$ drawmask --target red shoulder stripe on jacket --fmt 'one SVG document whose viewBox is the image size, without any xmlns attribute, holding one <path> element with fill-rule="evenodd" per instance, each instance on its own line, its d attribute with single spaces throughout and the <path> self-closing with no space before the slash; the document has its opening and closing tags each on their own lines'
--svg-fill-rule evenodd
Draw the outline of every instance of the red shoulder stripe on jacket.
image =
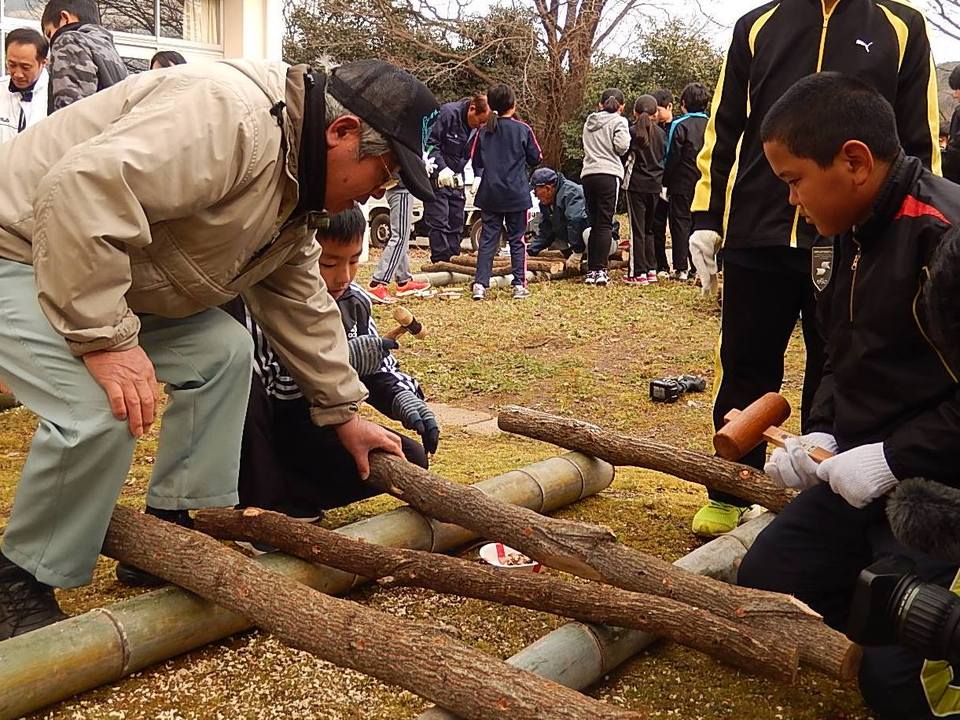
<svg viewBox="0 0 960 720">
<path fill-rule="evenodd" d="M 942 212 L 935 207 L 919 200 L 911 195 L 907 195 L 903 202 L 900 209 L 894 219 L 909 218 L 916 218 L 929 216 L 950 225 L 950 221 L 944 216 Z"/>
</svg>

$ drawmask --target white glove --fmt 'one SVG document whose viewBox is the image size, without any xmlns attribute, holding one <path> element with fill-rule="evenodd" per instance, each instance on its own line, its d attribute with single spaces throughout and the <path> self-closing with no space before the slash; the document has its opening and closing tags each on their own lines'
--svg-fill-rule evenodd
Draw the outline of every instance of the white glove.
<svg viewBox="0 0 960 720">
<path fill-rule="evenodd" d="M 660 198 L 664 201 L 668 201 L 668 195 L 667 190 L 664 186 L 661 190 L 660 194 Z"/>
<path fill-rule="evenodd" d="M 784 448 L 776 448 L 764 466 L 764 472 L 782 487 L 804 490 L 820 482 L 817 473 L 819 465 L 808 455 L 811 447 L 820 447 L 834 453 L 839 448 L 833 436 L 822 432 L 814 432 L 795 438 L 788 438 Z"/>
<path fill-rule="evenodd" d="M 829 483 L 834 492 L 840 495 L 854 508 L 864 508 L 871 502 L 892 490 L 899 482 L 890 469 L 885 456 L 882 442 L 860 446 L 839 454 L 821 463 L 817 471 L 820 480 Z"/>
<path fill-rule="evenodd" d="M 716 256 L 722 241 L 720 234 L 711 230 L 699 230 L 692 233 L 689 240 L 689 252 L 701 282 L 703 296 L 715 294 L 717 290 L 717 278 L 718 270 L 716 260 Z"/>
<path fill-rule="evenodd" d="M 446 167 L 439 171 L 437 178 L 437 183 L 439 187 L 443 187 L 452 188 L 456 186 L 456 175 L 450 168 Z"/>
<path fill-rule="evenodd" d="M 575 272 L 579 272 L 582 264 L 582 253 L 573 253 L 565 260 L 565 265 L 566 269 Z"/>
</svg>

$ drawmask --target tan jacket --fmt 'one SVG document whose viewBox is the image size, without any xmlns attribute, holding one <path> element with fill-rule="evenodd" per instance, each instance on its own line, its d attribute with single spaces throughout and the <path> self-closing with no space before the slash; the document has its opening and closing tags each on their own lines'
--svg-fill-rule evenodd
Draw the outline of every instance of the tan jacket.
<svg viewBox="0 0 960 720">
<path fill-rule="evenodd" d="M 302 222 L 284 225 L 298 201 L 297 166 L 303 107 L 303 69 L 266 61 L 233 61 L 187 65 L 140 74 L 56 113 L 0 147 L 0 257 L 34 265 L 40 304 L 49 320 L 77 356 L 100 349 L 126 349 L 137 345 L 140 313 L 181 318 L 221 304 L 240 294 L 312 405 L 317 424 L 336 424 L 353 416 L 367 393 L 350 365 L 338 310 L 318 275 L 319 245 Z M 280 100 L 286 102 L 282 132 L 270 110 Z"/>
</svg>

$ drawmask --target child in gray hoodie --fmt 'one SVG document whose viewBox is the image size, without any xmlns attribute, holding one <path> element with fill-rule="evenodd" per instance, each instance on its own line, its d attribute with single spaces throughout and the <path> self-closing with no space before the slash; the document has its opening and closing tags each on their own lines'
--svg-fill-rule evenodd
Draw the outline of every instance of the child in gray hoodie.
<svg viewBox="0 0 960 720">
<path fill-rule="evenodd" d="M 608 88 L 602 93 L 597 111 L 588 116 L 583 129 L 584 160 L 581 178 L 591 230 L 588 246 L 588 271 L 585 282 L 592 285 L 606 286 L 609 281 L 607 267 L 611 244 L 613 221 L 620 189 L 624 176 L 624 167 L 621 157 L 628 152 L 630 145 L 629 124 L 622 113 L 625 103 L 623 93 L 617 88 Z"/>
</svg>

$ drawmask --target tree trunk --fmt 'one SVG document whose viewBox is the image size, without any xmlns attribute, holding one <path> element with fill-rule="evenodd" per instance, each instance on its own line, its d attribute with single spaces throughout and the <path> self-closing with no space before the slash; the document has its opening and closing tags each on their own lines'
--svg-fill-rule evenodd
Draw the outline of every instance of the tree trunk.
<svg viewBox="0 0 960 720">
<path fill-rule="evenodd" d="M 850 679 L 855 675 L 860 650 L 841 634 L 827 627 L 816 613 L 795 598 L 779 594 L 734 586 L 683 571 L 661 560 L 620 544 L 609 530 L 592 525 L 542 516 L 527 509 L 507 506 L 469 487 L 450 482 L 402 460 L 382 453 L 373 453 L 369 483 L 403 500 L 430 516 L 468 528 L 479 534 L 508 544 L 545 565 L 636 592 L 655 594 L 715 612 L 725 618 L 777 633 L 787 642 L 800 648 L 801 660 L 835 677 Z"/>
<path fill-rule="evenodd" d="M 327 565 L 372 579 L 389 578 L 393 583 L 518 606 L 594 623 L 602 623 L 657 633 L 753 673 L 793 682 L 799 663 L 797 647 L 783 643 L 772 633 L 755 630 L 723 619 L 712 613 L 661 597 L 633 593 L 595 582 L 569 583 L 555 577 L 501 569 L 423 551 L 387 548 L 355 540 L 319 527 L 293 520 L 281 514 L 255 509 L 246 510 L 216 509 L 199 511 L 195 517 L 195 528 L 217 538 L 267 542 L 287 553 L 316 564 Z"/>
<path fill-rule="evenodd" d="M 292 647 L 309 651 L 335 664 L 357 670 L 409 690 L 467 718 L 569 718 L 638 718 L 637 714 L 602 704 L 574 691 L 515 668 L 423 626 L 323 594 L 261 566 L 204 535 L 119 506 L 115 509 L 104 544 L 105 554 L 162 577 L 244 617 Z"/>
<path fill-rule="evenodd" d="M 693 451 L 676 448 L 662 443 L 617 433 L 580 420 L 565 418 L 518 406 L 509 406 L 500 410 L 498 420 L 500 429 L 574 450 L 603 459 L 615 465 L 625 465 L 651 469 L 703 485 L 708 488 L 728 493 L 778 512 L 796 497 L 796 492 L 779 487 L 765 474 L 751 467 Z"/>
</svg>

